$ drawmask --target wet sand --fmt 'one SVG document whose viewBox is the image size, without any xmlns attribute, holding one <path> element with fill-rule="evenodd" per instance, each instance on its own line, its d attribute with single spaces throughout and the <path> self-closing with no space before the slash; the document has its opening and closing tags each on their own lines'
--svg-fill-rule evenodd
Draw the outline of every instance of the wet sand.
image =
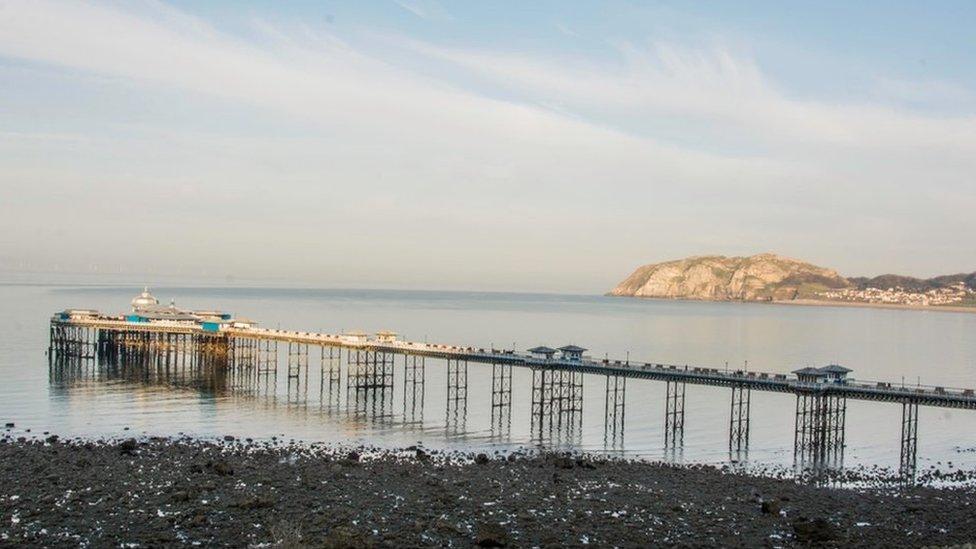
<svg viewBox="0 0 976 549">
<path fill-rule="evenodd" d="M 822 488 L 785 479 L 747 476 L 704 465 L 684 467 L 581 456 L 513 454 L 508 456 L 429 453 L 417 448 L 387 451 L 293 444 L 152 439 L 103 442 L 13 439 L 9 434 L 0 441 L 0 544 L 47 546 L 172 546 L 179 545 L 360 547 L 365 546 L 684 546 L 786 546 L 820 544 L 839 546 L 941 546 L 976 541 L 976 489 L 920 487 L 853 489 Z"/>
</svg>

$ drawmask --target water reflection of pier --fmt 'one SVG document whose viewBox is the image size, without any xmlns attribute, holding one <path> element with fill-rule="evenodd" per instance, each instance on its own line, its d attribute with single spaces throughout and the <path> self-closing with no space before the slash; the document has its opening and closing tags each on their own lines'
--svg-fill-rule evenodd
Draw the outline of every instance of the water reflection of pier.
<svg viewBox="0 0 976 549">
<path fill-rule="evenodd" d="M 918 407 L 927 406 L 976 409 L 976 398 L 971 390 L 916 387 L 906 388 L 884 383 L 853 382 L 844 378 L 844 369 L 836 366 L 798 371 L 796 376 L 668 365 L 587 359 L 579 347 L 567 346 L 559 359 L 553 356 L 558 350 L 540 347 L 525 355 L 508 350 L 484 349 L 402 341 L 389 332 L 372 339 L 364 334 L 339 335 L 234 327 L 205 328 L 199 324 L 135 322 L 92 315 L 82 318 L 57 316 L 51 321 L 52 376 L 70 376 L 83 364 L 93 364 L 105 375 L 141 377 L 142 381 L 196 386 L 242 394 L 275 395 L 280 374 L 285 380 L 289 402 L 308 403 L 308 389 L 317 381 L 321 405 L 334 410 L 343 402 L 350 415 L 384 424 L 423 425 L 428 360 L 443 366 L 446 380 L 445 425 L 448 434 L 462 435 L 466 432 L 469 363 L 483 364 L 491 368 L 491 425 L 493 437 L 506 437 L 511 430 L 512 367 L 524 367 L 531 371 L 531 430 L 533 439 L 542 444 L 574 444 L 582 430 L 583 378 L 596 375 L 605 379 L 604 430 L 608 447 L 622 448 L 628 380 L 643 379 L 665 381 L 664 447 L 673 455 L 680 455 L 684 440 L 686 387 L 688 383 L 731 389 L 728 448 L 731 460 L 746 460 L 750 437 L 750 407 L 752 390 L 795 394 L 794 457 L 798 466 L 815 468 L 834 467 L 843 463 L 848 398 L 902 404 L 901 468 L 906 476 L 914 475 L 917 459 Z M 402 410 L 393 411 L 395 375 L 402 368 Z M 317 380 L 308 373 L 318 369 Z"/>
</svg>

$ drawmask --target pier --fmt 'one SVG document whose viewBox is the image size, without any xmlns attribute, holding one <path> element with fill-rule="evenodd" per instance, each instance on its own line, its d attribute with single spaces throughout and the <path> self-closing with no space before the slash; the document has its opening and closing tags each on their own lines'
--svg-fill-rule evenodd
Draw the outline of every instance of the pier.
<svg viewBox="0 0 976 549">
<path fill-rule="evenodd" d="M 447 395 L 447 426 L 462 429 L 467 408 L 469 364 L 491 368 L 491 424 L 501 426 L 509 422 L 513 399 L 512 368 L 531 370 L 531 417 L 533 433 L 541 435 L 581 428 L 584 379 L 599 379 L 605 390 L 605 431 L 608 441 L 622 441 L 625 418 L 625 391 L 643 391 L 646 384 L 633 385 L 638 379 L 665 383 L 664 448 L 680 449 L 684 439 L 686 385 L 691 384 L 728 389 L 730 406 L 728 444 L 732 458 L 746 456 L 750 437 L 750 404 L 752 390 L 795 394 L 794 460 L 798 465 L 815 467 L 839 465 L 843 458 L 848 399 L 900 405 L 902 409 L 900 462 L 902 475 L 914 477 L 917 462 L 919 407 L 976 409 L 974 390 L 853 380 L 849 370 L 837 365 L 797 370 L 790 374 L 589 358 L 583 348 L 570 344 L 559 349 L 536 347 L 524 352 L 402 340 L 394 332 L 333 334 L 262 328 L 253 322 L 215 311 L 187 311 L 161 306 L 146 292 L 134 301 L 132 314 L 108 315 L 92 310 L 65 310 L 51 318 L 49 355 L 53 365 L 89 360 L 149 365 L 174 371 L 199 370 L 241 379 L 277 379 L 281 363 L 290 392 L 307 386 L 309 369 L 318 365 L 323 393 L 334 395 L 344 388 L 348 401 L 357 406 L 393 397 L 395 369 L 402 368 L 405 419 L 423 407 L 423 386 L 428 380 L 427 361 L 443 363 Z"/>
</svg>

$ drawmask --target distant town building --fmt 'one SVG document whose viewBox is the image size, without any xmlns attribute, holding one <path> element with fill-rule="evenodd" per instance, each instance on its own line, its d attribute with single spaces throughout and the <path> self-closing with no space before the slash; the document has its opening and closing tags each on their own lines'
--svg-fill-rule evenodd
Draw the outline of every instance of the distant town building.
<svg viewBox="0 0 976 549">
<path fill-rule="evenodd" d="M 878 288 L 870 287 L 861 289 L 851 288 L 824 291 L 819 294 L 821 298 L 829 300 L 861 303 L 918 306 L 932 306 L 961 305 L 976 299 L 976 292 L 961 282 L 949 286 L 924 290 L 910 290 L 899 287 Z"/>
</svg>

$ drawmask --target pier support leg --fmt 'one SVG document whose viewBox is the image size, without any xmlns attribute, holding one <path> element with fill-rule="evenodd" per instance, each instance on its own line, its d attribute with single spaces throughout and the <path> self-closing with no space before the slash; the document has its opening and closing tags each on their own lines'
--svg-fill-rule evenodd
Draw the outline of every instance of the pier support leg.
<svg viewBox="0 0 976 549">
<path fill-rule="evenodd" d="M 511 420 L 512 370 L 512 365 L 505 363 L 492 363 L 492 405 L 491 412 L 493 433 L 497 436 L 505 435 L 510 432 Z"/>
<path fill-rule="evenodd" d="M 576 433 L 581 426 L 583 399 L 583 373 L 571 370 L 563 370 L 559 372 L 559 392 L 558 407 L 559 416 L 558 423 L 561 433 L 564 428 L 570 433 Z"/>
<path fill-rule="evenodd" d="M 304 343 L 288 342 L 288 393 L 289 401 L 293 403 L 307 403 L 308 375 L 308 344 Z"/>
<path fill-rule="evenodd" d="M 227 344 L 228 361 L 227 368 L 227 377 L 230 389 L 236 391 L 241 389 L 242 371 L 241 372 L 242 354 L 242 340 L 235 337 L 227 337 Z M 170 335 L 166 334 L 165 338 L 166 372 L 168 378 L 170 369 L 170 355 L 172 343 Z"/>
<path fill-rule="evenodd" d="M 359 391 L 365 388 L 366 384 L 364 380 L 367 376 L 368 361 L 366 355 L 367 351 L 356 349 L 348 349 L 346 362 L 347 366 L 347 393 L 351 390 Z"/>
<path fill-rule="evenodd" d="M 668 381 L 666 392 L 665 437 L 665 448 L 680 448 L 683 444 L 683 437 L 685 414 L 685 397 L 686 383 L 678 381 Z"/>
<path fill-rule="evenodd" d="M 833 467 L 842 465 L 845 442 L 846 418 L 846 398 L 821 392 L 815 393 L 797 393 L 795 428 L 794 461 L 801 466 L 809 465 L 818 468 L 822 466 Z"/>
<path fill-rule="evenodd" d="M 750 389 L 742 386 L 732 386 L 732 393 L 729 438 L 729 450 L 731 455 L 742 458 L 748 451 L 750 428 Z"/>
<path fill-rule="evenodd" d="M 557 431 L 562 427 L 564 411 L 567 407 L 567 403 L 569 387 L 568 374 L 565 370 L 553 370 L 550 372 L 552 381 L 551 400 L 551 408 L 554 424 Z"/>
<path fill-rule="evenodd" d="M 909 401 L 902 404 L 903 408 L 901 438 L 900 465 L 900 473 L 903 479 L 908 480 L 914 480 L 917 466 L 917 445 L 918 423 L 918 403 L 914 401 Z"/>
<path fill-rule="evenodd" d="M 391 389 L 393 385 L 393 376 L 394 372 L 393 355 L 382 351 L 377 351 L 354 349 L 349 349 L 347 356 L 347 364 L 348 368 L 347 381 L 347 386 L 359 391 L 373 389 Z"/>
<path fill-rule="evenodd" d="M 451 359 L 447 359 L 447 395 L 449 403 L 460 404 L 466 405 L 467 395 L 467 383 L 468 365 L 466 360 Z"/>
<path fill-rule="evenodd" d="M 459 359 L 447 359 L 447 426 L 453 430 L 463 430 L 464 424 L 466 420 L 467 406 L 468 372 L 468 365 L 467 360 Z"/>
<path fill-rule="evenodd" d="M 579 434 L 582 418 L 583 384 L 583 374 L 572 370 L 541 367 L 533 367 L 532 372 L 532 398 L 531 415 L 532 433 L 535 439 L 541 442 L 548 439 L 555 433 L 560 436 L 567 435 L 571 436 Z"/>
<path fill-rule="evenodd" d="M 512 386 L 511 382 L 512 370 L 511 364 L 497 363 L 492 363 L 492 408 L 510 408 L 511 404 L 511 394 Z"/>
<path fill-rule="evenodd" d="M 411 423 L 422 422 L 425 390 L 425 357 L 404 354 L 404 397 L 403 401 L 405 421 Z"/>
<path fill-rule="evenodd" d="M 395 354 L 378 351 L 374 353 L 374 386 L 383 389 L 384 392 L 392 391 L 394 384 Z"/>
<path fill-rule="evenodd" d="M 340 395 L 341 375 L 341 348 L 323 346 L 320 346 L 320 403 L 337 404 Z"/>
<path fill-rule="evenodd" d="M 278 345 L 277 341 L 265 340 L 256 340 L 257 360 L 257 371 L 258 377 L 256 388 L 258 392 L 268 395 L 275 395 L 277 383 Z M 193 343 L 190 344 L 192 349 Z"/>
<path fill-rule="evenodd" d="M 288 379 L 300 379 L 303 369 L 307 381 L 308 365 L 308 344 L 288 342 Z"/>
<path fill-rule="evenodd" d="M 258 373 L 267 375 L 272 373 L 276 378 L 277 372 L 278 348 L 277 341 L 267 340 L 258 340 Z"/>
<path fill-rule="evenodd" d="M 554 379 L 557 374 L 555 370 L 543 367 L 532 367 L 531 431 L 534 437 L 540 441 L 545 440 L 552 431 L 553 424 L 552 420 L 553 408 Z"/>
<path fill-rule="evenodd" d="M 352 406 L 355 414 L 368 414 L 374 420 L 389 421 L 392 417 L 390 407 L 393 398 L 394 354 L 381 351 L 376 351 L 360 349 L 350 349 L 347 354 L 347 406 Z M 349 391 L 354 391 L 354 395 L 350 396 Z"/>
<path fill-rule="evenodd" d="M 607 374 L 606 379 L 605 416 L 605 444 L 616 446 L 623 443 L 625 411 L 626 377 L 614 374 Z"/>
<path fill-rule="evenodd" d="M 248 392 L 252 391 L 252 383 L 257 362 L 255 354 L 254 344 L 254 340 L 250 338 L 238 337 L 233 338 L 234 359 L 232 370 L 236 380 L 235 389 Z M 176 357 L 177 368 L 179 368 L 181 349 L 181 336 L 178 334 L 174 342 L 174 350 Z"/>
</svg>

